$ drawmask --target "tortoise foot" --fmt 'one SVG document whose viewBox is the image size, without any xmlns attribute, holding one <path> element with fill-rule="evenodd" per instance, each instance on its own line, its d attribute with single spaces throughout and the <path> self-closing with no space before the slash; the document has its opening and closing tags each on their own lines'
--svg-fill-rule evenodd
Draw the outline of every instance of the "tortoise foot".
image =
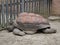
<svg viewBox="0 0 60 45">
<path fill-rule="evenodd" d="M 22 31 L 16 28 L 13 30 L 13 34 L 21 36 L 25 35 L 26 34 Z"/>
<path fill-rule="evenodd" d="M 43 30 L 43 33 L 48 33 L 46 34 L 55 33 L 57 32 L 56 29 L 54 29 L 50 28 L 52 29 L 47 29 Z"/>
</svg>

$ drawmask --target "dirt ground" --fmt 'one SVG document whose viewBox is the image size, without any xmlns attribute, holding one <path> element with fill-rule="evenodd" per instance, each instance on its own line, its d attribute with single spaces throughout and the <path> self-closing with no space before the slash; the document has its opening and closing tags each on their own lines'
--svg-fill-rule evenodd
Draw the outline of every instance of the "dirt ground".
<svg viewBox="0 0 60 45">
<path fill-rule="evenodd" d="M 52 21 L 54 22 L 50 21 L 51 27 L 57 29 L 57 33 L 51 34 L 42 34 L 42 33 L 31 35 L 19 36 L 13 35 L 12 31 L 11 33 L 10 33 L 6 31 L 4 31 L 0 32 L 0 45 L 60 45 L 60 22 L 56 21 Z"/>
</svg>

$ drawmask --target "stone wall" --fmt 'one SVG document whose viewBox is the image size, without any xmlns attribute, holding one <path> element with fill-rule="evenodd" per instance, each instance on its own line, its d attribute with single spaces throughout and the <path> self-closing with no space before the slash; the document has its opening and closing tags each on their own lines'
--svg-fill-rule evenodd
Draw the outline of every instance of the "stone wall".
<svg viewBox="0 0 60 45">
<path fill-rule="evenodd" d="M 60 15 L 60 0 L 52 0 L 52 14 L 55 15 Z"/>
</svg>

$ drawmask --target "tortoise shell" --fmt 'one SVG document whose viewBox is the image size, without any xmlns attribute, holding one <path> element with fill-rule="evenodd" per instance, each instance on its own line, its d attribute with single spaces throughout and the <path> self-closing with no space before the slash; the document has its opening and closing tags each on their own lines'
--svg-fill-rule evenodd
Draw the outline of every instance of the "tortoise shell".
<svg viewBox="0 0 60 45">
<path fill-rule="evenodd" d="M 42 16 L 38 14 L 30 13 L 22 13 L 20 14 L 19 14 L 16 20 L 17 22 L 26 23 L 47 23 L 47 19 L 46 19 Z"/>
<path fill-rule="evenodd" d="M 29 30 L 33 29 L 37 30 L 38 29 L 49 27 L 49 24 L 47 19 L 46 19 L 42 16 L 38 14 L 31 13 L 27 13 L 25 11 L 24 13 L 20 13 L 16 19 L 16 21 L 19 26 L 17 26 L 21 29 L 26 30 L 28 30 L 31 29 Z"/>
</svg>

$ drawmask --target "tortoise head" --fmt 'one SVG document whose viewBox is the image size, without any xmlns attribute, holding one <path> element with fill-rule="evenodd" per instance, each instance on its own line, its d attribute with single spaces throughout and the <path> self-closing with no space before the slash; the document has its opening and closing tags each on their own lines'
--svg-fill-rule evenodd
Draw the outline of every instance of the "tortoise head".
<svg viewBox="0 0 60 45">
<path fill-rule="evenodd" d="M 11 25 L 13 25 L 14 21 L 15 20 L 13 20 L 8 23 Z"/>
</svg>

